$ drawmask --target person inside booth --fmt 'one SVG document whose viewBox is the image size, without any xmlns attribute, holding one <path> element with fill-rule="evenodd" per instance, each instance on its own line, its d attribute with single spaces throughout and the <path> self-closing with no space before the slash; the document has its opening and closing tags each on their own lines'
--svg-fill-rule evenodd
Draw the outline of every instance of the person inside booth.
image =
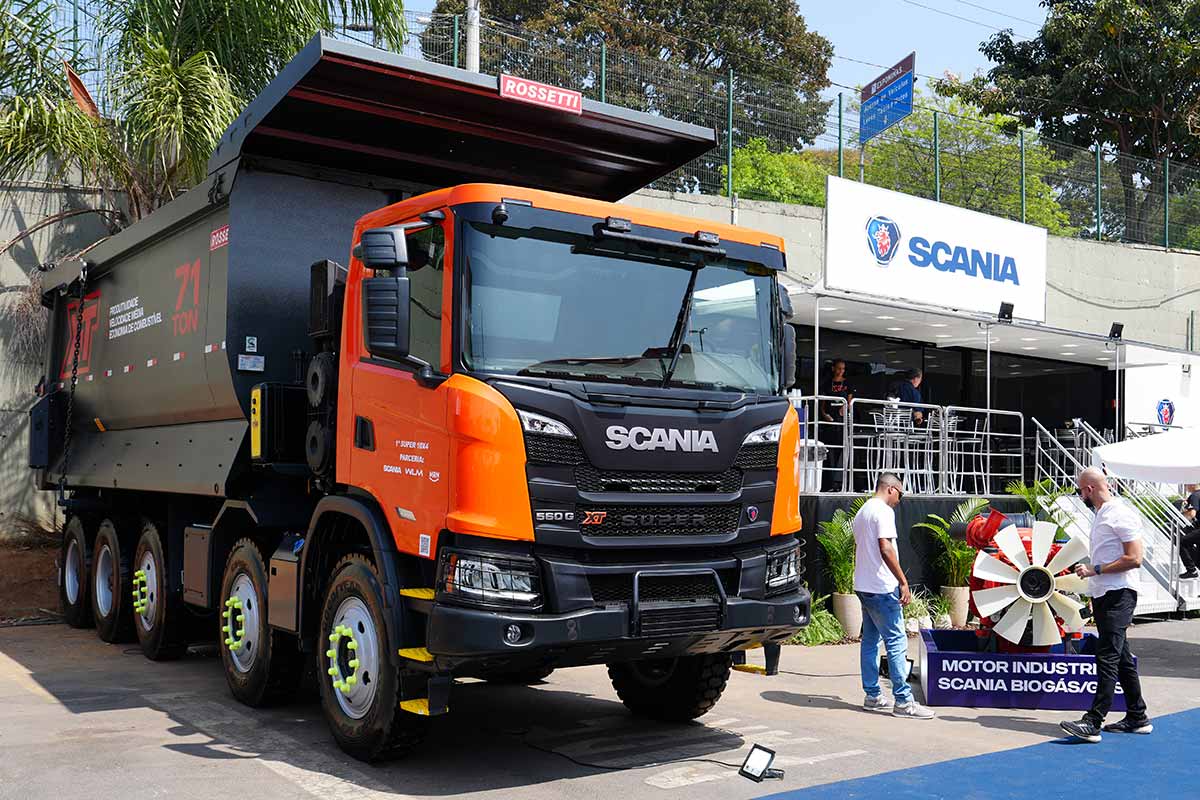
<svg viewBox="0 0 1200 800">
<path fill-rule="evenodd" d="M 832 361 L 830 376 L 821 388 L 820 394 L 826 397 L 841 398 L 844 402 L 828 400 L 820 401 L 821 414 L 818 429 L 818 439 L 828 447 L 825 464 L 822 474 L 821 491 L 841 492 L 843 488 L 843 482 L 841 469 L 844 444 L 844 426 L 848 407 L 855 394 L 846 377 L 846 362 L 839 358 Z"/>
<path fill-rule="evenodd" d="M 923 380 L 923 372 L 919 369 L 911 369 L 902 373 L 901 379 L 892 384 L 888 391 L 888 397 L 898 399 L 901 404 L 919 404 L 923 403 L 920 387 Z M 924 415 L 921 409 L 913 409 L 913 423 L 921 426 L 924 422 Z"/>
</svg>

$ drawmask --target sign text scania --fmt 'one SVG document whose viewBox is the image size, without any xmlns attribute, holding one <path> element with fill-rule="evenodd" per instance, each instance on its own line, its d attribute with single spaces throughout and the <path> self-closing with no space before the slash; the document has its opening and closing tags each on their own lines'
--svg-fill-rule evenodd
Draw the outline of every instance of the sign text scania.
<svg viewBox="0 0 1200 800">
<path fill-rule="evenodd" d="M 577 114 L 582 114 L 582 93 L 509 75 L 502 74 L 499 79 L 500 96 L 507 98 L 539 106 Z"/>
<path fill-rule="evenodd" d="M 1016 263 L 1013 257 L 960 246 L 953 246 L 941 241 L 932 242 L 922 237 L 912 237 L 909 244 L 910 252 L 909 260 L 914 266 L 921 267 L 933 266 L 939 272 L 952 272 L 959 271 L 969 276 L 1020 285 Z"/>
<path fill-rule="evenodd" d="M 613 425 L 608 427 L 606 444 L 610 449 L 619 450 L 630 448 L 637 450 L 656 450 L 698 452 L 718 452 L 718 446 L 712 431 L 708 430 L 664 428 L 649 428 L 638 426 L 631 428 Z"/>
</svg>

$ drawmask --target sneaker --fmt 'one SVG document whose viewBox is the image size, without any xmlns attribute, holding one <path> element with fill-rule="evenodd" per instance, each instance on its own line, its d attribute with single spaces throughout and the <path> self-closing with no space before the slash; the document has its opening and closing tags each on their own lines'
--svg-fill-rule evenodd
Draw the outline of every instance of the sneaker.
<svg viewBox="0 0 1200 800">
<path fill-rule="evenodd" d="M 1194 568 L 1179 575 L 1179 579 L 1192 579 L 1200 577 L 1200 571 Z"/>
<path fill-rule="evenodd" d="M 1120 733 L 1139 734 L 1144 735 L 1152 733 L 1153 729 L 1153 725 L 1149 719 L 1145 718 L 1137 720 L 1126 717 L 1118 722 L 1103 726 L 1103 731 L 1114 733 Z"/>
<path fill-rule="evenodd" d="M 884 712 L 892 710 L 892 703 L 881 694 L 874 697 L 866 696 L 863 703 L 863 709 L 871 711 L 879 711 Z"/>
<path fill-rule="evenodd" d="M 1073 737 L 1080 740 L 1092 743 L 1097 743 L 1101 741 L 1100 728 L 1095 725 L 1089 718 L 1085 717 L 1078 721 L 1065 721 L 1060 723 L 1061 729 Z"/>
<path fill-rule="evenodd" d="M 935 717 L 935 713 L 930 709 L 920 704 L 914 700 L 910 700 L 908 704 L 895 706 L 892 712 L 895 717 L 918 719 L 931 719 Z"/>
</svg>

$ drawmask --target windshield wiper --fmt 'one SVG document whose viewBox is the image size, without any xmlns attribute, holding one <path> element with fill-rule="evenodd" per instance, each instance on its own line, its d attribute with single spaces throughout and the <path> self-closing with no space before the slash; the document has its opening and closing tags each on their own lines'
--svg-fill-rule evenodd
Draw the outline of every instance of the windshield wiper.
<svg viewBox="0 0 1200 800">
<path fill-rule="evenodd" d="M 672 353 L 671 359 L 668 366 L 664 372 L 661 388 L 667 388 L 675 370 L 684 345 L 692 308 L 695 286 L 700 267 L 695 265 L 692 270 L 668 346 Z"/>
</svg>

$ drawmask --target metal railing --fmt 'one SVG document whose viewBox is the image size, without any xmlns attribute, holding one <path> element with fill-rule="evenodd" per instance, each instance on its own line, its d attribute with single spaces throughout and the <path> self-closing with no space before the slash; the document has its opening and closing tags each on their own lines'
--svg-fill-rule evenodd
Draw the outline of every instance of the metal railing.
<svg viewBox="0 0 1200 800">
<path fill-rule="evenodd" d="M 881 472 L 898 473 L 911 494 L 998 494 L 1009 481 L 1025 479 L 1024 416 L 1018 412 L 857 398 L 848 403 L 842 397 L 794 394 L 789 397 L 801 417 L 801 458 L 802 492 L 869 492 Z"/>
</svg>

